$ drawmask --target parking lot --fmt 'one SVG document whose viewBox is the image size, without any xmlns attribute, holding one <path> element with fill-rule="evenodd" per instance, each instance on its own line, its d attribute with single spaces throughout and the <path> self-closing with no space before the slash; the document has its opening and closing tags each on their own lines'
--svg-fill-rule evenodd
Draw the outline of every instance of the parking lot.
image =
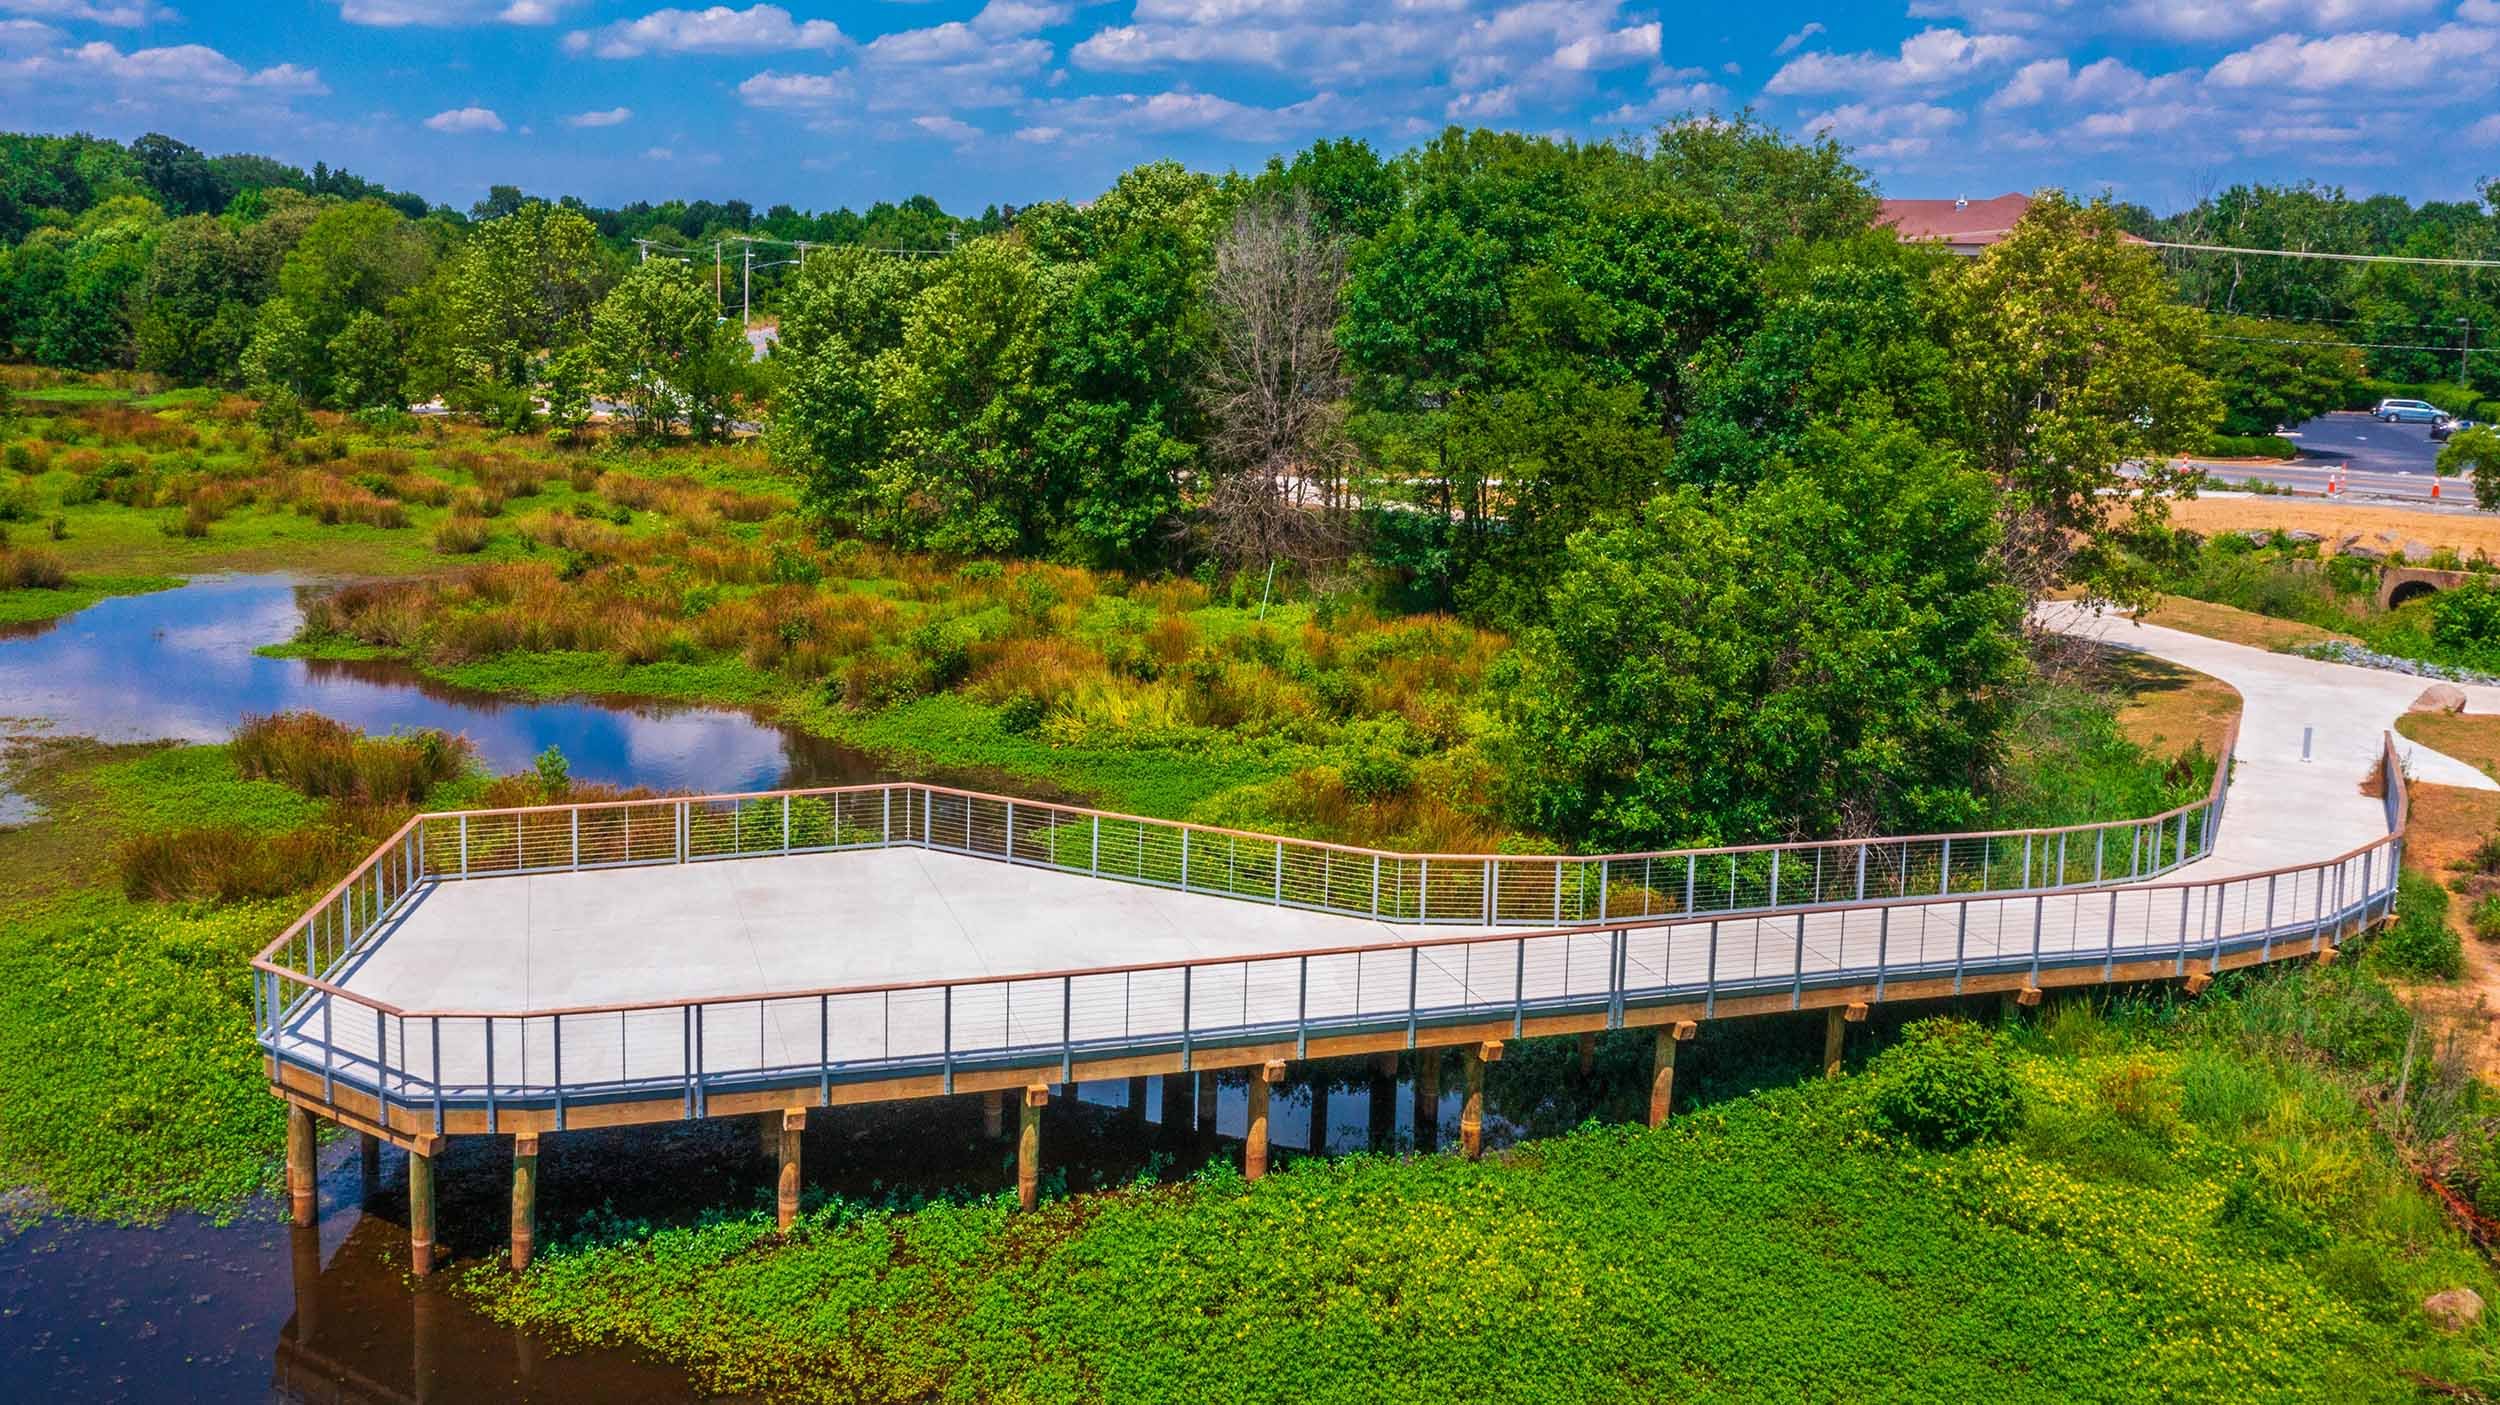
<svg viewBox="0 0 2500 1405">
<path fill-rule="evenodd" d="M 2417 423 L 2384 424 L 2361 412 L 2335 412 L 2303 424 L 2291 438 L 2300 447 L 2303 460 L 2321 467 L 2334 466 L 2363 471 L 2431 475 L 2441 445 L 2430 438 L 2430 425 Z"/>
</svg>

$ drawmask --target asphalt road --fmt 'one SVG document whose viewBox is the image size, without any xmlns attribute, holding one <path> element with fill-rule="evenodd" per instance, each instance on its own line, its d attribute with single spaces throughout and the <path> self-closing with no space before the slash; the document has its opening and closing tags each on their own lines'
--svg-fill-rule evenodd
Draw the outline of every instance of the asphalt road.
<svg viewBox="0 0 2500 1405">
<path fill-rule="evenodd" d="M 2303 461 L 2383 473 L 2431 474 L 2441 445 L 2429 438 L 2430 425 L 2415 423 L 2384 424 L 2360 412 L 2336 412 L 2305 423 L 2292 437 L 2301 448 Z"/>
<path fill-rule="evenodd" d="M 2288 435 L 2301 449 L 2301 457 L 2290 462 L 2204 464 L 2211 487 L 2230 488 L 2246 482 L 2261 482 L 2302 495 L 2324 495 L 2332 480 L 2349 496 L 2430 504 L 2436 483 L 2438 506 L 2472 509 L 2471 482 L 2460 478 L 2437 480 L 2433 470 L 2441 445 L 2430 439 L 2428 424 L 2383 424 L 2361 412 L 2338 412 L 2307 422 Z"/>
</svg>

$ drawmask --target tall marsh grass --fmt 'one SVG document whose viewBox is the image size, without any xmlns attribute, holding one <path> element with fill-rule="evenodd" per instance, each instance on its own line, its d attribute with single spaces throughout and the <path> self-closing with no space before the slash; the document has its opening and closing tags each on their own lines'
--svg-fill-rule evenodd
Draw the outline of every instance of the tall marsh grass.
<svg viewBox="0 0 2500 1405">
<path fill-rule="evenodd" d="M 247 717 L 236 732 L 230 748 L 238 770 L 247 778 L 277 780 L 308 796 L 374 805 L 418 804 L 433 787 L 463 774 L 471 764 L 472 750 L 467 741 L 431 729 L 377 739 L 317 713 L 296 712 Z"/>
</svg>

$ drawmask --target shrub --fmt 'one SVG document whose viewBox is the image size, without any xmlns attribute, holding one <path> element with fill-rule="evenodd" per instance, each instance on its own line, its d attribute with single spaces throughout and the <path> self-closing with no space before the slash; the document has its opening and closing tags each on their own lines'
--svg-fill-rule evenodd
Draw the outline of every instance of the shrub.
<svg viewBox="0 0 2500 1405">
<path fill-rule="evenodd" d="M 2242 1176 L 2231 1183 L 2215 1213 L 2215 1223 L 2261 1254 L 2284 1259 L 2318 1249 L 2326 1243 L 2324 1233 L 2297 1211 L 2268 1194 L 2252 1177 Z"/>
<path fill-rule="evenodd" d="M 439 553 L 450 555 L 472 554 L 483 550 L 491 538 L 491 530 L 481 517 L 457 515 L 445 519 L 438 527 L 433 537 L 433 547 Z"/>
<path fill-rule="evenodd" d="M 1900 1043 L 1878 1056 L 1871 1067 L 1875 1116 L 1890 1130 L 1929 1148 L 1949 1149 L 2004 1137 L 2022 1118 L 2022 1099 L 1997 1036 L 1971 1022 L 1947 1017 L 1919 1021 L 1904 1028 Z"/>
<path fill-rule="evenodd" d="M 67 586 L 69 578 L 66 568 L 58 556 L 45 551 L 26 549 L 13 550 L 0 549 L 0 588 L 33 589 L 59 589 Z"/>
<path fill-rule="evenodd" d="M 2400 874 L 2396 919 L 2377 940 L 2376 955 L 2380 964 L 2394 974 L 2424 979 L 2453 980 L 2463 973 L 2462 943 L 2448 922 L 2449 896 L 2444 886 L 2408 868 Z"/>
<path fill-rule="evenodd" d="M 125 894 L 135 900 L 229 902 L 281 896 L 319 885 L 328 875 L 346 867 L 370 847 L 371 838 L 345 826 L 312 826 L 269 837 L 238 826 L 215 826 L 137 835 L 119 842 L 115 855 Z"/>
<path fill-rule="evenodd" d="M 420 802 L 433 785 L 454 778 L 466 769 L 470 750 L 467 740 L 428 730 L 384 738 L 368 738 L 351 727 L 313 712 L 247 716 L 233 738 L 232 753 L 237 769 L 247 779 L 275 779 L 309 796 L 357 800 L 377 804 L 407 804 Z"/>
<path fill-rule="evenodd" d="M 2225 458 L 2267 458 L 2287 460 L 2297 457 L 2298 449 L 2290 440 L 2277 435 L 2234 435 L 2217 433 L 2209 438 L 2205 451 L 2210 456 Z"/>
<path fill-rule="evenodd" d="M 2488 942 L 2500 942 L 2500 894 L 2487 894 L 2477 900 L 2470 912 L 2469 923 L 2477 939 Z"/>
<path fill-rule="evenodd" d="M 40 515 L 40 503 L 31 482 L 21 482 L 13 488 L 0 492 L 0 522 L 32 522 Z"/>
</svg>

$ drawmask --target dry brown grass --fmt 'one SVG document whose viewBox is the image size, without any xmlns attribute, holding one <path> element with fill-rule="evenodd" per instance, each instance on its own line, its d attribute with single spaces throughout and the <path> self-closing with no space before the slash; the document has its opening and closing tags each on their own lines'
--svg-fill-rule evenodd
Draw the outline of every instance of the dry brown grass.
<svg viewBox="0 0 2500 1405">
<path fill-rule="evenodd" d="M 2141 616 L 2143 622 L 2270 651 L 2348 637 L 2305 623 L 2262 615 L 2229 606 L 2172 595 Z"/>
<path fill-rule="evenodd" d="M 2167 661 L 2124 650 L 2095 649 L 2083 666 L 2086 681 L 2123 699 L 2116 718 L 2120 729 L 2132 742 L 2161 757 L 2177 757 L 2200 749 L 2205 756 L 2220 756 L 2225 737 L 2243 709 L 2243 698 L 2224 681 Z"/>
<path fill-rule="evenodd" d="M 2366 541 L 2384 532 L 2434 548 L 2449 547 L 2468 559 L 2479 552 L 2500 560 L 2500 520 L 2486 515 L 2387 505 L 2334 502 L 2267 496 L 2202 498 L 2174 503 L 2171 514 L 2174 524 L 2208 536 L 2242 530 L 2304 530 L 2317 533 L 2330 542 L 2356 532 Z M 2444 492 L 2452 489 L 2470 500 L 2471 485 L 2453 480 Z"/>
<path fill-rule="evenodd" d="M 2406 842 L 2408 863 L 2444 882 L 2462 882 L 2465 896 L 2450 905 L 2449 923 L 2462 937 L 2466 973 L 2457 984 L 2423 986 L 2408 992 L 2422 1010 L 2454 1032 L 2473 1069 L 2484 1077 L 2500 1079 L 2500 1021 L 2493 1012 L 2500 1004 L 2500 946 L 2476 939 L 2467 923 L 2475 895 L 2491 887 L 2488 878 L 2477 877 L 2471 857 L 2500 829 L 2500 793 L 2416 782 L 2410 786 L 2411 812 Z M 2500 716 L 2420 713 L 2398 719 L 2399 734 L 2500 778 Z"/>
</svg>

